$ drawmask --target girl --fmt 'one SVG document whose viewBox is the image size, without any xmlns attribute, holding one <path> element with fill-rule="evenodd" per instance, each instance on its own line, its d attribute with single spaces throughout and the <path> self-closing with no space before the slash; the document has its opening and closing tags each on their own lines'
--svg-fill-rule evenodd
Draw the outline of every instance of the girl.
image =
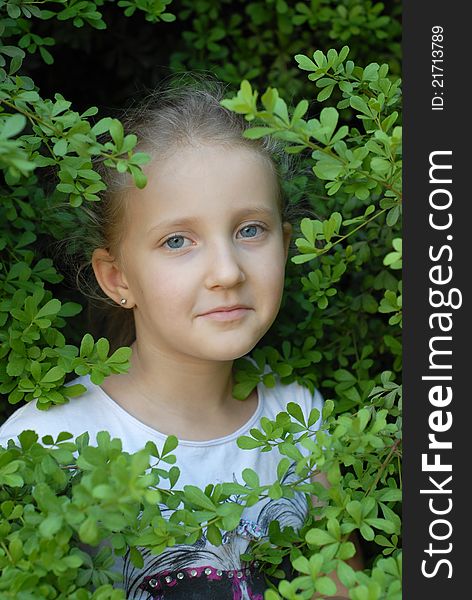
<svg viewBox="0 0 472 600">
<path fill-rule="evenodd" d="M 68 403 L 40 412 L 32 402 L 21 408 L 0 428 L 1 443 L 29 428 L 42 435 L 68 431 L 76 436 L 88 430 L 91 442 L 101 429 L 122 440 L 124 451 L 135 452 L 151 439 L 159 448 L 171 433 L 180 439 L 175 453 L 181 473 L 179 485 L 191 484 L 203 488 L 208 484 L 233 480 L 242 483 L 241 474 L 244 468 L 254 468 L 263 484 L 273 483 L 280 455 L 275 451 L 264 453 L 239 449 L 235 441 L 266 417 L 273 419 L 291 401 L 299 404 L 307 417 L 313 406 L 321 410 L 322 398 L 297 384 L 265 388 L 261 383 L 244 403 L 233 398 L 233 361 L 248 354 L 271 326 L 280 307 L 291 228 L 285 218 L 281 188 L 269 141 L 250 141 L 241 137 L 247 122 L 220 106 L 221 93 L 188 86 L 161 93 L 155 106 L 147 108 L 128 128 L 137 133 L 141 148 L 153 157 L 145 170 L 149 181 L 143 190 L 137 190 L 125 176 L 108 181 L 108 192 L 95 209 L 90 254 L 95 280 L 120 313 L 120 342 L 132 346 L 131 368 L 126 374 L 109 376 L 100 387 L 84 376 L 75 381 L 86 385 L 88 392 Z M 121 567 L 127 599 L 263 599 L 264 580 L 256 565 L 243 563 L 240 558 L 252 540 L 267 536 L 269 523 L 276 518 L 282 526 L 301 527 L 307 511 L 306 499 L 301 493 L 291 500 L 263 501 L 246 510 L 237 529 L 226 533 L 222 546 L 214 547 L 203 537 L 195 545 L 171 547 L 158 556 L 145 554 L 145 566 L 138 571 L 126 557 Z M 290 468 L 286 480 L 297 477 Z"/>
</svg>

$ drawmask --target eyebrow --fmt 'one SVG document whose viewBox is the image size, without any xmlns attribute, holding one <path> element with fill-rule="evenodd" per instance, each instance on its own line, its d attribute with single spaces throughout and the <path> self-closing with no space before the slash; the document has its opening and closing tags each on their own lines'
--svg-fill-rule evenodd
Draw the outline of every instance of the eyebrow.
<svg viewBox="0 0 472 600">
<path fill-rule="evenodd" d="M 189 226 L 197 224 L 200 220 L 198 217 L 187 217 L 185 218 L 181 218 L 164 220 L 150 228 L 147 234 L 148 235 L 157 230 L 162 229 L 177 228 Z M 252 214 L 269 217 L 274 215 L 274 211 L 266 207 L 255 206 L 243 208 L 235 212 L 233 215 L 236 221 L 246 215 L 250 215 Z"/>
</svg>

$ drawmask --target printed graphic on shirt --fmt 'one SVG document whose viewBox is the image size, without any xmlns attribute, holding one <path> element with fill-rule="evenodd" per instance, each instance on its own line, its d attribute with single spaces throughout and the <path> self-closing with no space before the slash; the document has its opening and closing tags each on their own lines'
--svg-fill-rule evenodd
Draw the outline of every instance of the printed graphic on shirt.
<svg viewBox="0 0 472 600">
<path fill-rule="evenodd" d="M 153 555 L 147 550 L 141 550 L 145 566 L 141 569 L 136 569 L 126 555 L 124 566 L 124 574 L 125 588 L 128 600 L 262 600 L 266 587 L 264 575 L 259 569 L 257 563 L 242 563 L 240 556 L 247 551 L 251 542 L 268 537 L 269 524 L 276 519 L 282 529 L 289 526 L 297 530 L 302 526 L 307 514 L 307 502 L 304 494 L 298 493 L 293 499 L 268 500 L 253 519 L 243 518 L 236 529 L 223 535 L 223 545 L 216 547 L 209 543 L 204 535 L 193 545 L 179 545 L 167 549 L 159 555 Z M 293 464 L 285 475 L 283 483 L 288 483 L 297 478 Z M 234 496 L 230 500 L 238 503 L 238 497 Z"/>
</svg>

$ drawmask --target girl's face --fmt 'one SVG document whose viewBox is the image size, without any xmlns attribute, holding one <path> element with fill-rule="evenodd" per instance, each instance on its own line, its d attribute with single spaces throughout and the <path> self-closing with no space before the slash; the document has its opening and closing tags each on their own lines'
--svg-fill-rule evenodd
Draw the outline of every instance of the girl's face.
<svg viewBox="0 0 472 600">
<path fill-rule="evenodd" d="M 243 148 L 204 145 L 185 148 L 162 162 L 156 161 L 147 169 L 148 185 L 142 190 L 133 190 L 127 202 L 126 232 L 120 251 L 120 261 L 115 261 L 111 278 L 114 298 L 118 303 L 121 297 L 127 298 L 127 306 L 134 308 L 137 343 L 179 359 L 214 361 L 237 359 L 250 351 L 273 323 L 279 309 L 284 283 L 284 271 L 290 235 L 290 225 L 282 223 L 276 197 L 275 181 L 270 169 L 255 153 Z"/>
</svg>

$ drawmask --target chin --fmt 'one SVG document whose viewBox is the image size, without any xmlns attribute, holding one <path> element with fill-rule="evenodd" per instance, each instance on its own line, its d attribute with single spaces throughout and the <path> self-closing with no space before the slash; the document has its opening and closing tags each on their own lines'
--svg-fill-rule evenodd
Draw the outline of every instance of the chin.
<svg viewBox="0 0 472 600">
<path fill-rule="evenodd" d="M 253 349 L 257 342 L 250 344 L 235 344 L 232 348 L 227 345 L 223 348 L 215 349 L 214 352 L 208 353 L 210 358 L 213 360 L 226 361 L 230 361 L 235 360 L 242 357 L 246 355 Z"/>
</svg>

